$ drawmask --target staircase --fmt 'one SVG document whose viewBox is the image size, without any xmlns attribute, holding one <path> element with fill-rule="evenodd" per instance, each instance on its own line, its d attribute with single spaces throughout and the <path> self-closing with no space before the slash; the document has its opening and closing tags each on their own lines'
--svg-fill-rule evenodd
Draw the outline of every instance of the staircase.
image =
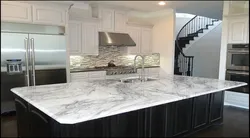
<svg viewBox="0 0 250 138">
<path fill-rule="evenodd" d="M 193 62 L 194 56 L 188 56 L 183 53 L 183 49 L 187 47 L 185 46 L 190 43 L 190 41 L 194 40 L 195 37 L 199 37 L 200 34 L 204 33 L 204 29 L 205 30 L 209 29 L 209 26 L 214 26 L 215 22 L 219 21 L 220 20 L 204 17 L 200 16 L 196 16 L 194 17 L 182 27 L 177 36 L 175 42 L 175 57 L 174 70 L 174 74 L 179 75 L 192 76 L 193 70 Z"/>
</svg>

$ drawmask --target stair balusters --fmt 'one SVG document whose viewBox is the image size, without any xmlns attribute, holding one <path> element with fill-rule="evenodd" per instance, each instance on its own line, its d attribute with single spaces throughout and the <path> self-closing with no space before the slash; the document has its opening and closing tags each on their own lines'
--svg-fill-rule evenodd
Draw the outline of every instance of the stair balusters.
<svg viewBox="0 0 250 138">
<path fill-rule="evenodd" d="M 214 22 L 218 21 L 219 20 L 200 16 L 194 16 L 190 21 L 185 24 L 179 32 L 176 38 L 175 45 L 175 63 L 174 74 L 189 76 L 192 76 L 193 74 L 193 62 L 194 56 L 186 56 L 183 52 L 182 50 L 185 46 L 186 41 L 188 41 L 188 44 L 190 40 L 191 40 L 200 33 L 203 33 L 203 30 L 208 29 L 208 26 L 212 26 Z M 181 38 L 185 38 L 186 36 L 186 39 L 179 39 Z M 182 43 L 179 42 L 181 41 Z"/>
</svg>

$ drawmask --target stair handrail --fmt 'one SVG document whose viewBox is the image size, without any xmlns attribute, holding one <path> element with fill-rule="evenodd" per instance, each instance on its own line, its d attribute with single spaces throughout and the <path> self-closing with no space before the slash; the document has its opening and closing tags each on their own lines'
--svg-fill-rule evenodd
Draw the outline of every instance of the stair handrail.
<svg viewBox="0 0 250 138">
<path fill-rule="evenodd" d="M 192 21 L 197 17 L 199 16 L 197 15 L 196 15 L 191 19 L 181 28 L 176 37 L 176 41 L 175 39 L 177 46 L 177 47 L 182 55 L 185 57 L 189 58 L 193 58 L 195 56 L 186 56 L 183 52 L 179 46 L 179 41 L 178 43 L 179 36 L 182 30 Z"/>
</svg>

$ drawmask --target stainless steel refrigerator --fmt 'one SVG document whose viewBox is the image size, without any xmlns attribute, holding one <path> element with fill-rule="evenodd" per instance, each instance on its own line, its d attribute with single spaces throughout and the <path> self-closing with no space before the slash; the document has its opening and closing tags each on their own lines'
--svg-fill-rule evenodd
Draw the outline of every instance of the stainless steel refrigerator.
<svg viewBox="0 0 250 138">
<path fill-rule="evenodd" d="M 46 84 L 65 83 L 66 81 L 66 43 L 64 33 L 64 28 L 60 27 L 50 26 L 33 25 L 25 24 L 15 24 L 5 23 L 1 29 L 1 114 L 5 113 L 9 113 L 15 110 L 14 99 L 10 89 L 15 87 L 30 86 L 42 85 Z"/>
</svg>

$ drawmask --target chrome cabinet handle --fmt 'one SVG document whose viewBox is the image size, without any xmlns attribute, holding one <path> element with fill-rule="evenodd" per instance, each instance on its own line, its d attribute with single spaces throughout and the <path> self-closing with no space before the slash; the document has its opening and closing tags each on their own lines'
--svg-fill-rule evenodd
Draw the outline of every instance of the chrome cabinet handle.
<svg viewBox="0 0 250 138">
<path fill-rule="evenodd" d="M 226 71 L 226 73 L 233 74 L 245 75 L 249 75 L 249 73 L 247 72 L 233 71 Z"/>
<path fill-rule="evenodd" d="M 25 38 L 24 41 L 25 51 L 26 49 L 25 57 L 26 71 L 27 85 L 30 86 L 30 82 L 29 71 L 29 49 L 28 38 Z"/>
<path fill-rule="evenodd" d="M 34 38 L 31 38 L 31 43 L 32 55 L 32 59 L 31 57 L 32 61 L 32 70 L 33 82 L 34 87 L 36 85 L 35 82 L 35 57 L 34 44 Z"/>
</svg>

